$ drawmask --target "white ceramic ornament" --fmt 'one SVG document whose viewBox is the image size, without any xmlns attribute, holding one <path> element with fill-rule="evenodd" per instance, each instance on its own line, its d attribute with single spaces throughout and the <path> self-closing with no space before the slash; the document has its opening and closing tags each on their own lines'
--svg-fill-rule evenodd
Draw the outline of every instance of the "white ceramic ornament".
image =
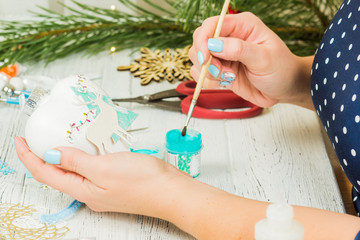
<svg viewBox="0 0 360 240">
<path fill-rule="evenodd" d="M 32 152 L 43 159 L 46 151 L 61 146 L 69 146 L 77 148 L 93 155 L 104 154 L 108 152 L 129 150 L 126 141 L 128 135 L 126 130 L 136 117 L 136 114 L 126 109 L 115 106 L 100 87 L 97 86 L 94 82 L 88 81 L 82 76 L 65 78 L 57 83 L 49 93 L 38 99 L 31 96 L 24 107 L 25 112 L 29 106 L 36 107 L 28 119 L 25 128 L 25 137 Z M 33 90 L 34 95 L 38 90 Z M 116 141 L 120 138 L 121 141 Z"/>
</svg>

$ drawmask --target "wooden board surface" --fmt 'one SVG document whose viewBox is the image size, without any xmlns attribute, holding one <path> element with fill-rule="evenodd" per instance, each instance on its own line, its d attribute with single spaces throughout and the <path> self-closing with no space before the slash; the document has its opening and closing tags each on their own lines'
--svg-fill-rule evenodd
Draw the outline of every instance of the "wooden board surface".
<svg viewBox="0 0 360 240">
<path fill-rule="evenodd" d="M 201 173 L 198 180 L 240 196 L 266 201 L 285 201 L 291 204 L 320 208 L 340 212 L 345 212 L 344 206 L 338 186 L 326 152 L 319 123 L 314 113 L 305 109 L 283 104 L 266 110 L 258 117 L 247 119 L 225 120 L 192 119 L 188 128 L 196 129 L 203 134 L 204 147 L 202 151 Z M 25 178 L 23 168 L 18 160 L 13 146 L 10 140 L 13 136 L 22 135 L 26 118 L 19 114 L 18 107 L 1 104 L 0 109 L 0 157 L 16 170 L 15 174 L 4 176 L 0 174 L 0 202 L 5 203 L 18 203 L 26 205 L 32 205 L 46 213 L 54 213 L 64 208 L 72 201 L 71 197 L 52 189 L 44 189 L 32 179 Z M 90 58 L 75 55 L 52 63 L 46 67 L 41 63 L 27 67 L 26 76 L 47 76 L 58 80 L 71 75 L 82 74 L 101 77 L 99 83 L 111 97 L 133 97 L 176 87 L 176 83 L 172 84 L 165 81 L 161 83 L 152 83 L 147 86 L 141 86 L 139 79 L 134 79 L 130 73 L 116 71 L 116 66 L 129 64 L 137 55 L 129 56 L 129 50 L 110 55 L 106 52 Z M 118 213 L 95 213 L 85 207 L 66 223 L 70 229 L 65 238 L 84 237 L 94 237 L 98 240 L 119 239 L 193 239 L 189 235 L 183 232 L 170 223 L 154 218 Z M 139 134 L 144 140 L 164 143 L 165 135 L 168 130 L 182 127 L 185 120 L 185 114 L 167 111 L 148 106 L 133 103 L 122 105 L 139 114 L 138 124 L 149 127 Z"/>
</svg>

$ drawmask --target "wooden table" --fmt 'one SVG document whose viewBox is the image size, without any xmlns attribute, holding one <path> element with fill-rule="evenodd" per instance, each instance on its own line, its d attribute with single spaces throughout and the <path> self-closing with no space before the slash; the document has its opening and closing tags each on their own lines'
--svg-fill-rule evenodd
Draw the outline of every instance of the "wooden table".
<svg viewBox="0 0 360 240">
<path fill-rule="evenodd" d="M 307 206 L 345 213 L 343 201 L 326 151 L 319 123 L 314 112 L 301 108 L 283 104 L 267 109 L 259 116 L 250 119 L 222 120 L 192 119 L 188 128 L 196 129 L 203 134 L 204 147 L 202 153 L 201 173 L 197 180 L 201 181 L 234 194 L 248 198 L 266 201 L 285 201 L 291 204 Z M 48 213 L 54 213 L 64 208 L 72 201 L 71 197 L 52 189 L 44 189 L 32 179 L 25 178 L 25 172 L 17 158 L 15 150 L 10 140 L 12 136 L 23 135 L 25 119 L 19 115 L 19 107 L 2 104 L 0 108 L 0 158 L 17 171 L 5 176 L 0 173 L 0 202 L 5 203 L 19 203 L 25 205 L 32 205 Z M 133 97 L 176 87 L 177 83 L 154 82 L 147 86 L 141 86 L 139 79 L 133 78 L 129 72 L 116 72 L 117 65 L 128 65 L 136 56 L 129 56 L 129 50 L 111 55 L 105 52 L 90 58 L 75 55 L 53 62 L 45 68 L 43 62 L 27 67 L 26 75 L 30 76 L 40 75 L 59 79 L 72 75 L 82 74 L 101 77 L 104 90 L 112 97 Z M 96 213 L 85 207 L 66 223 L 70 230 L 65 238 L 86 237 L 94 237 L 98 240 L 121 239 L 192 239 L 192 237 L 165 221 L 148 217 L 117 213 Z M 123 105 L 139 114 L 139 120 L 149 127 L 142 134 L 144 139 L 163 143 L 167 131 L 177 128 L 182 128 L 186 116 L 180 113 L 167 111 L 148 106 L 133 103 Z"/>
</svg>

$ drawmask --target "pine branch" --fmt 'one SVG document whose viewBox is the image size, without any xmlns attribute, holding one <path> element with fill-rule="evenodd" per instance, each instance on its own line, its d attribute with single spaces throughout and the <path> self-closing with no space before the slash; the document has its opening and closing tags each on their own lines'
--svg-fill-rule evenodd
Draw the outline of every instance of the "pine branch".
<svg viewBox="0 0 360 240">
<path fill-rule="evenodd" d="M 114 47 L 118 50 L 130 48 L 139 48 L 144 46 L 157 48 L 174 47 L 182 47 L 192 43 L 192 34 L 183 30 L 183 25 L 175 21 L 177 20 L 164 16 L 159 16 L 134 5 L 129 0 L 118 0 L 135 10 L 141 15 L 137 17 L 123 12 L 89 6 L 81 3 L 75 2 L 82 10 L 80 11 L 68 6 L 64 6 L 72 13 L 68 16 L 63 16 L 47 9 L 41 8 L 43 12 L 33 14 L 45 20 L 30 22 L 1 22 L 0 40 L 2 38 L 5 40 L 0 41 L 0 61 L 6 61 L 3 66 L 17 62 L 35 62 L 43 60 L 47 63 L 70 54 L 84 51 L 90 55 L 96 54 L 100 52 Z M 152 7 L 157 7 L 153 3 Z"/>
<path fill-rule="evenodd" d="M 74 53 L 83 52 L 91 56 L 115 46 L 117 50 L 142 47 L 157 48 L 171 48 L 182 47 L 192 43 L 192 33 L 207 17 L 218 15 L 222 7 L 223 0 L 164 0 L 168 6 L 161 6 L 154 0 L 143 0 L 149 7 L 157 10 L 162 14 L 157 14 L 136 5 L 130 0 L 117 0 L 135 13 L 135 16 L 120 11 L 90 6 L 73 1 L 81 10 L 64 5 L 70 12 L 70 16 L 64 16 L 44 8 L 40 8 L 42 11 L 33 15 L 43 20 L 30 22 L 10 22 L 0 21 L 0 61 L 6 62 L 3 66 L 17 62 L 35 62 L 43 60 L 47 63 Z M 261 18 L 263 22 L 280 36 L 294 53 L 298 55 L 309 55 L 313 53 L 324 31 L 341 3 L 341 0 L 232 0 L 232 9 L 252 12 Z M 177 12 L 173 18 L 172 12 Z"/>
</svg>

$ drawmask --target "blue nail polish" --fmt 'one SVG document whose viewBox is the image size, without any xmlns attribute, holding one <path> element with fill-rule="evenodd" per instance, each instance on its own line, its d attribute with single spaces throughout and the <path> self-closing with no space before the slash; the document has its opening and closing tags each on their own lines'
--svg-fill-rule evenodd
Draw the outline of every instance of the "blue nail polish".
<svg viewBox="0 0 360 240">
<path fill-rule="evenodd" d="M 208 69 L 209 73 L 216 78 L 217 78 L 218 74 L 219 76 L 219 72 L 218 68 L 214 65 L 210 65 Z"/>
<path fill-rule="evenodd" d="M 220 84 L 222 86 L 227 86 L 231 84 L 233 82 L 225 81 L 221 81 Z"/>
<path fill-rule="evenodd" d="M 230 72 L 226 72 L 221 74 L 221 78 L 227 81 L 233 82 L 234 81 L 236 76 L 235 75 L 234 73 Z"/>
<path fill-rule="evenodd" d="M 198 51 L 197 55 L 199 64 L 200 64 L 200 67 L 204 62 L 204 57 L 202 53 L 200 52 L 202 51 Z"/>
<path fill-rule="evenodd" d="M 60 164 L 61 154 L 61 152 L 56 150 L 48 150 L 47 152 L 46 150 L 45 157 L 45 161 L 50 164 Z"/>
<path fill-rule="evenodd" d="M 209 38 L 211 39 L 208 39 L 208 48 L 210 51 L 217 52 L 222 52 L 223 48 L 223 41 L 218 39 L 213 38 Z"/>
</svg>

